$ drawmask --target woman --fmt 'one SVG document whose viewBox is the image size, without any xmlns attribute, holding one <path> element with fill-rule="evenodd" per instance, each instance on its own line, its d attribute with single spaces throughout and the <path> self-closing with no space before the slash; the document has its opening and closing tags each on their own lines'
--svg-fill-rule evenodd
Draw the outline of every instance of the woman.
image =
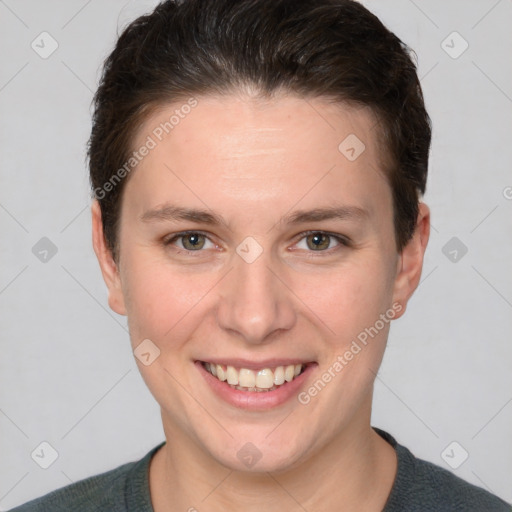
<svg viewBox="0 0 512 512">
<path fill-rule="evenodd" d="M 276 510 L 342 511 L 510 510 L 505 502 L 431 464 L 417 459 L 387 433 L 370 425 L 373 383 L 383 356 L 391 321 L 401 316 L 419 281 L 429 233 L 429 209 L 421 200 L 426 185 L 431 129 L 415 67 L 404 44 L 359 3 L 346 0 L 190 0 L 162 2 L 153 12 L 134 21 L 120 37 L 106 64 L 97 94 L 89 149 L 94 247 L 109 293 L 109 307 L 128 318 L 132 347 L 144 379 L 161 408 L 166 441 L 138 461 L 61 489 L 15 510 L 107 510 L 111 511 Z"/>
</svg>

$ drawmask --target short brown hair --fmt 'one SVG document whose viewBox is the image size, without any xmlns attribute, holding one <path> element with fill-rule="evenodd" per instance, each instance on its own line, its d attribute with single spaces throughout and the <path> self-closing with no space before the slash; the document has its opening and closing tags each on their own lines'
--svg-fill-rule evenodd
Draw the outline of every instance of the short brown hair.
<svg viewBox="0 0 512 512">
<path fill-rule="evenodd" d="M 379 138 L 384 144 L 384 172 L 392 189 L 395 232 L 398 251 L 403 248 L 414 232 L 418 210 L 419 195 L 425 192 L 431 136 L 431 123 L 425 108 L 421 87 L 409 48 L 364 7 L 355 0 L 167 0 L 159 4 L 152 13 L 140 17 L 127 26 L 119 37 L 114 49 L 105 62 L 99 87 L 95 95 L 92 132 L 87 146 L 92 189 L 100 204 L 106 241 L 116 259 L 118 250 L 117 234 L 122 194 L 128 172 L 119 172 L 129 159 L 137 129 L 157 107 L 195 96 L 210 94 L 226 94 L 248 85 L 267 96 L 283 90 L 305 97 L 325 97 L 336 101 L 369 107 L 379 120 Z"/>
</svg>

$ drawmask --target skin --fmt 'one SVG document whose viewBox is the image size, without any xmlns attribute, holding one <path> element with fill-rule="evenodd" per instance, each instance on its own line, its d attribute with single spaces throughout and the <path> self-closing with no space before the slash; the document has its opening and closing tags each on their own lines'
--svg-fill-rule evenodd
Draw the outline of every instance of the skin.
<svg viewBox="0 0 512 512">
<path fill-rule="evenodd" d="M 333 104 L 319 98 L 306 100 L 284 94 L 266 101 L 242 92 L 220 97 L 198 97 L 198 105 L 137 165 L 124 189 L 119 234 L 119 261 L 115 262 L 105 243 L 98 203 L 93 203 L 93 243 L 109 293 L 109 305 L 117 313 L 128 316 L 132 348 L 148 338 L 160 349 L 160 356 L 148 367 L 136 360 L 144 379 L 161 408 L 167 444 L 152 458 L 150 473 L 151 498 L 156 512 L 196 509 L 202 511 L 251 510 L 382 510 L 396 475 L 396 452 L 370 428 L 373 385 L 387 343 L 389 322 L 306 406 L 294 398 L 270 410 L 250 411 L 231 406 L 212 392 L 193 362 L 235 357 L 251 360 L 288 357 L 316 363 L 300 391 L 307 390 L 348 349 L 359 333 L 371 326 L 390 308 L 400 306 L 399 318 L 419 281 L 429 232 L 429 210 L 422 203 L 414 236 L 400 253 L 396 250 L 391 189 L 381 170 L 375 116 L 368 110 Z M 219 224 L 177 219 L 141 220 L 142 215 L 166 205 L 205 210 L 222 218 Z M 360 208 L 365 214 L 317 221 L 286 222 L 295 212 L 342 206 Z M 187 252 L 180 245 L 182 237 L 166 246 L 164 242 L 186 229 L 207 234 L 210 240 L 200 251 Z M 173 104 L 152 115 L 141 128 L 133 145 L 138 148 L 157 125 L 167 119 L 179 105 Z M 328 238 L 326 250 L 312 250 L 307 242 L 306 231 L 322 231 L 348 238 L 348 246 Z M 349 161 L 337 148 L 349 134 L 355 134 L 367 147 L 355 161 Z M 249 264 L 236 253 L 237 246 L 250 235 L 263 250 L 255 261 Z M 249 469 L 236 455 L 248 441 L 258 448 L 262 458 Z"/>
</svg>

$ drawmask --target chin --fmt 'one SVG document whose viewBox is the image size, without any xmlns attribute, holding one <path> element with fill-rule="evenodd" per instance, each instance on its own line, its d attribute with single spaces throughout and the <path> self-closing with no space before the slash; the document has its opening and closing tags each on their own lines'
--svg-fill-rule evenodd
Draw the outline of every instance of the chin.
<svg viewBox="0 0 512 512">
<path fill-rule="evenodd" d="M 256 429 L 252 426 L 246 429 L 242 427 L 232 432 L 233 437 L 228 440 L 224 437 L 220 439 L 209 437 L 203 440 L 203 448 L 215 460 L 220 464 L 231 470 L 254 473 L 273 472 L 285 472 L 296 467 L 305 461 L 314 442 L 308 444 L 303 429 L 296 428 L 296 424 L 292 422 L 295 428 L 292 432 L 284 429 L 280 432 L 274 432 L 269 434 L 276 425 L 275 424 L 269 428 L 261 428 Z"/>
</svg>

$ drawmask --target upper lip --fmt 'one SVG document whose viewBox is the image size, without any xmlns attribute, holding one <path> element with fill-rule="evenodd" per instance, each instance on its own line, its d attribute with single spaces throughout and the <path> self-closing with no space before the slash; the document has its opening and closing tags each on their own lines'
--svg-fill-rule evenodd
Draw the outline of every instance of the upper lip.
<svg viewBox="0 0 512 512">
<path fill-rule="evenodd" d="M 243 359 L 241 358 L 210 358 L 212 359 L 205 358 L 197 361 L 211 363 L 226 366 L 231 366 L 237 368 L 242 368 L 255 370 L 267 368 L 275 368 L 281 366 L 297 365 L 299 364 L 306 365 L 311 364 L 315 361 L 293 358 L 272 358 L 259 361 Z"/>
</svg>

